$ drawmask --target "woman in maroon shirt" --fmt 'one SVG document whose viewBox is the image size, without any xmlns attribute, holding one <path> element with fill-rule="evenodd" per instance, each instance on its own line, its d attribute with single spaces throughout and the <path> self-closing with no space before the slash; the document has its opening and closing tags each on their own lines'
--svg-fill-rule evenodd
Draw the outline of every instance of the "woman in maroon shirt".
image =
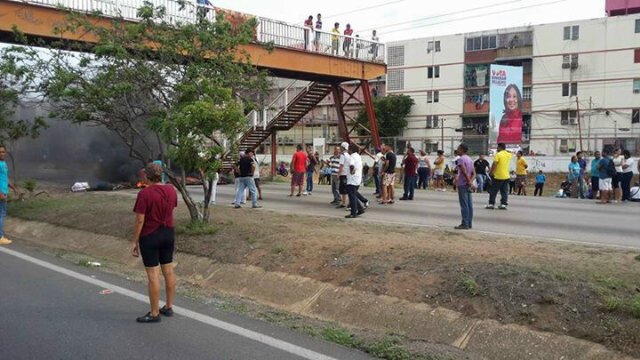
<svg viewBox="0 0 640 360">
<path fill-rule="evenodd" d="M 177 195 L 172 185 L 165 185 L 161 184 L 163 169 L 159 164 L 150 163 L 145 168 L 148 186 L 138 193 L 134 209 L 136 214 L 134 230 L 132 241 L 132 255 L 137 258 L 141 255 L 148 278 L 148 288 L 151 311 L 145 315 L 136 319 L 141 323 L 152 323 L 161 321 L 160 315 L 169 316 L 173 315 L 172 305 L 175 297 L 176 283 L 173 264 L 173 259 L 175 236 L 174 230 L 173 211 L 177 204 Z M 166 288 L 166 304 L 161 308 L 159 307 L 160 295 L 160 271 L 164 276 Z"/>
</svg>

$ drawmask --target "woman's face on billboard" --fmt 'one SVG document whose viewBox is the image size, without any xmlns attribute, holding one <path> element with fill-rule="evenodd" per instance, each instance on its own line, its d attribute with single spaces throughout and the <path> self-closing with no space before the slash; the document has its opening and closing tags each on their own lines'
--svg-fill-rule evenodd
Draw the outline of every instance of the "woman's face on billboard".
<svg viewBox="0 0 640 360">
<path fill-rule="evenodd" d="M 507 110 L 512 111 L 516 110 L 518 107 L 518 95 L 516 90 L 512 87 L 507 91 L 505 95 L 507 107 Z"/>
</svg>

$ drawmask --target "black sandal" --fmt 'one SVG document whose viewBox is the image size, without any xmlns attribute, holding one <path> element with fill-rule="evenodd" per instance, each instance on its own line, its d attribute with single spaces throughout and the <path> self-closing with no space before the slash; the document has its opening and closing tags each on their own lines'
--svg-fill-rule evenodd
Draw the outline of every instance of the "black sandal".
<svg viewBox="0 0 640 360">
<path fill-rule="evenodd" d="M 174 313 L 171 307 L 169 308 L 165 307 L 167 306 L 165 304 L 159 311 L 160 314 L 167 317 L 172 317 Z"/>
<path fill-rule="evenodd" d="M 161 321 L 161 319 L 160 315 L 156 316 L 152 316 L 152 315 L 150 312 L 145 315 L 141 317 L 139 317 L 135 320 L 139 323 L 157 323 Z"/>
</svg>

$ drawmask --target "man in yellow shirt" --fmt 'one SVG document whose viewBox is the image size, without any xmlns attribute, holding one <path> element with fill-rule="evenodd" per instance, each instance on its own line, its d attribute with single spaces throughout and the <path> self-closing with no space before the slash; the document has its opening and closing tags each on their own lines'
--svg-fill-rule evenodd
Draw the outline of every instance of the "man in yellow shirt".
<svg viewBox="0 0 640 360">
<path fill-rule="evenodd" d="M 340 23 L 336 22 L 333 29 L 332 30 L 331 38 L 332 42 L 332 54 L 337 55 L 339 54 L 340 32 L 339 28 L 339 24 Z"/>
<path fill-rule="evenodd" d="M 526 182 L 528 165 L 522 151 L 517 151 L 516 172 L 516 186 L 517 194 L 520 195 L 526 196 Z"/>
<path fill-rule="evenodd" d="M 506 147 L 504 143 L 499 143 L 497 148 L 498 152 L 495 156 L 494 161 L 491 167 L 489 175 L 492 179 L 492 183 L 489 192 L 490 194 L 489 199 L 489 203 L 486 207 L 486 209 L 494 209 L 496 198 L 498 191 L 501 193 L 501 204 L 498 209 L 506 210 L 508 206 L 508 196 L 510 172 L 510 167 L 512 158 L 512 154 L 506 150 Z"/>
</svg>

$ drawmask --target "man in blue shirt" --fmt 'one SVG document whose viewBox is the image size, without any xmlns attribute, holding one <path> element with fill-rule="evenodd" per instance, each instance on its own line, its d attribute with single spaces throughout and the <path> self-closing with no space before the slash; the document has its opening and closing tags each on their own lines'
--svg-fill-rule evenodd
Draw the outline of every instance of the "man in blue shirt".
<svg viewBox="0 0 640 360">
<path fill-rule="evenodd" d="M 15 188 L 10 184 L 9 179 L 9 170 L 7 164 L 5 160 L 7 152 L 5 147 L 0 144 L 0 245 L 6 245 L 11 244 L 12 241 L 6 238 L 4 232 L 4 220 L 6 216 L 7 210 L 7 201 L 8 197 L 9 189 L 15 190 Z"/>
<path fill-rule="evenodd" d="M 612 179 L 612 173 L 609 169 L 613 160 L 610 157 L 608 151 L 602 150 L 602 159 L 598 163 L 597 167 L 599 174 L 599 178 L 600 204 L 610 203 L 613 194 Z M 613 173 L 615 173 L 615 169 L 614 167 Z"/>
</svg>

